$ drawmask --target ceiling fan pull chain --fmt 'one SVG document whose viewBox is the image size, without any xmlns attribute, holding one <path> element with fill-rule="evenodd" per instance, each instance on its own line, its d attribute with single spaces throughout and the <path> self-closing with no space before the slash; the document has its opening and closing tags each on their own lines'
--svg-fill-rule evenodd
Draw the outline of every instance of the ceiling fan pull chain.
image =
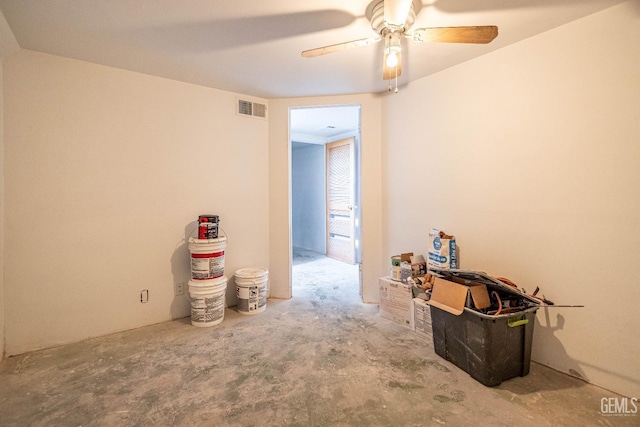
<svg viewBox="0 0 640 427">
<path fill-rule="evenodd" d="M 398 93 L 398 66 L 396 65 L 395 69 L 396 73 L 395 80 L 395 93 Z"/>
</svg>

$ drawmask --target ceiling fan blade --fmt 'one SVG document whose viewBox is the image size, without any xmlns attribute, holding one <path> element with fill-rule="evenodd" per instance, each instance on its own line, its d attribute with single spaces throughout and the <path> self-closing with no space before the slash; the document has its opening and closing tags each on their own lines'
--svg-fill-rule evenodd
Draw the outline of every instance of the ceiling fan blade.
<svg viewBox="0 0 640 427">
<path fill-rule="evenodd" d="M 358 47 L 367 46 L 371 45 L 381 40 L 381 38 L 367 38 L 326 46 L 317 48 L 303 51 L 301 55 L 306 58 L 310 58 L 319 56 L 335 52 L 349 49 Z"/>
<path fill-rule="evenodd" d="M 428 28 L 422 28 L 414 30 L 412 36 L 413 41 L 420 42 L 434 42 L 457 43 L 467 43 L 486 44 L 492 41 L 498 34 L 498 26 L 464 26 L 462 27 L 450 27 Z"/>
<path fill-rule="evenodd" d="M 387 24 L 395 26 L 403 26 L 407 19 L 412 4 L 412 0 L 384 0 L 384 18 Z"/>
</svg>

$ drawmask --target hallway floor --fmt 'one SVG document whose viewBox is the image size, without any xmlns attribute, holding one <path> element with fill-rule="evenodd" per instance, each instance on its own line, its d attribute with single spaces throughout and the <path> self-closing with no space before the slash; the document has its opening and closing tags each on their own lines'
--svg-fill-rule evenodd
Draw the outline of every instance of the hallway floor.
<svg viewBox="0 0 640 427">
<path fill-rule="evenodd" d="M 293 299 L 268 301 L 266 311 L 252 316 L 239 315 L 234 308 L 227 308 L 223 324 L 207 328 L 194 328 L 187 318 L 9 358 L 0 365 L 0 425 L 5 426 L 420 426 L 638 426 L 640 416 L 606 417 L 600 414 L 600 399 L 614 394 L 532 362 L 530 375 L 506 381 L 499 386 L 489 389 L 434 353 L 431 341 L 379 316 L 377 306 L 361 304 L 357 286 L 357 266 L 346 266 L 329 259 L 312 255 L 295 260 Z M 329 273 L 316 270 L 317 265 L 333 267 Z M 350 286 L 349 274 L 356 274 L 356 286 Z"/>
</svg>

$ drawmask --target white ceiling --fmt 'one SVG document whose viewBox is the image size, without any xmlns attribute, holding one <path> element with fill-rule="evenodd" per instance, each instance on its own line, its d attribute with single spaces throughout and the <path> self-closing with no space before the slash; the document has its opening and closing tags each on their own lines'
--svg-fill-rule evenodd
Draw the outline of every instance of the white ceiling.
<svg viewBox="0 0 640 427">
<path fill-rule="evenodd" d="M 340 105 L 342 106 L 308 107 L 292 109 L 290 113 L 290 138 L 292 141 L 316 144 L 324 144 L 348 137 L 353 136 L 358 134 L 360 129 L 360 106 Z"/>
<path fill-rule="evenodd" d="M 123 0 L 0 0 L 0 9 L 21 48 L 52 54 L 264 98 L 386 92 L 387 84 L 382 78 L 382 46 L 378 44 L 314 58 L 301 58 L 302 50 L 375 36 L 364 14 L 370 0 Z M 468 25 L 498 25 L 500 35 L 489 45 L 477 45 L 433 43 L 418 44 L 407 40 L 403 52 L 403 73 L 399 80 L 401 85 L 619 3 L 626 0 L 422 0 L 414 0 L 419 13 L 413 28 Z"/>
</svg>

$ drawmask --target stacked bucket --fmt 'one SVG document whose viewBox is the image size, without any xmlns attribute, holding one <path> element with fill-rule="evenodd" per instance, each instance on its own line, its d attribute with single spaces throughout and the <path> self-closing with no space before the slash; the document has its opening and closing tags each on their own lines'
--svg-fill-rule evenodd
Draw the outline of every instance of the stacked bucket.
<svg viewBox="0 0 640 427">
<path fill-rule="evenodd" d="M 226 236 L 218 232 L 219 226 L 219 217 L 215 215 L 200 215 L 198 219 L 198 238 L 190 237 L 188 244 L 191 255 L 191 280 L 189 280 L 189 290 L 191 305 L 191 322 L 193 326 L 202 327 L 213 326 L 219 324 L 224 320 L 225 302 L 225 297 L 227 285 L 227 279 L 224 275 L 224 260 L 227 241 Z"/>
</svg>

